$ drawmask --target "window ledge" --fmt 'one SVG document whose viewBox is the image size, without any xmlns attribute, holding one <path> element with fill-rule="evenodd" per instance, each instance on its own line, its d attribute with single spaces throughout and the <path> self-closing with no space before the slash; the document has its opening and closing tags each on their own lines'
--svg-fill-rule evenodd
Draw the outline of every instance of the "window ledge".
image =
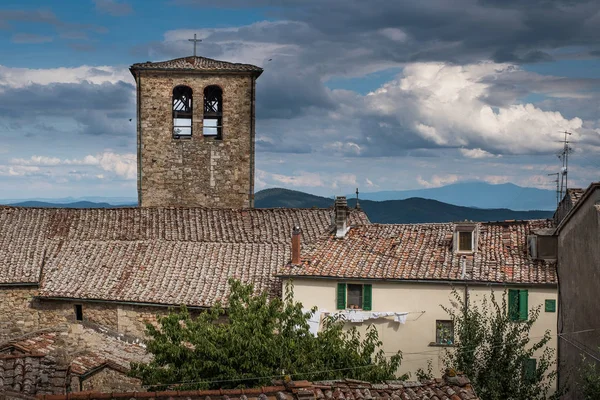
<svg viewBox="0 0 600 400">
<path fill-rule="evenodd" d="M 432 347 L 456 347 L 456 345 L 454 344 L 442 344 L 434 342 L 432 342 L 427 346 Z"/>
</svg>

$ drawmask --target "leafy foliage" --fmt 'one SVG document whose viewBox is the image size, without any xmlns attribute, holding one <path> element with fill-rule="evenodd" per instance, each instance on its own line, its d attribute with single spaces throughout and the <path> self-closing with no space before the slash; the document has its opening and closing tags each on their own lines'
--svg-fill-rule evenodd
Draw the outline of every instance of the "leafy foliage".
<svg viewBox="0 0 600 400">
<path fill-rule="evenodd" d="M 382 343 L 374 326 L 369 326 L 363 339 L 356 329 L 344 330 L 344 321 L 337 316 L 328 317 L 325 321 L 324 328 L 316 337 L 311 334 L 308 322 L 315 310 L 304 312 L 301 303 L 293 302 L 293 288 L 290 283 L 286 288 L 284 299 L 269 299 L 266 293 L 254 295 L 252 286 L 230 279 L 231 290 L 227 310 L 220 304 L 193 318 L 185 307 L 164 317 L 158 317 L 158 327 L 147 323 L 147 349 L 155 357 L 147 364 L 132 364 L 132 374 L 157 390 L 177 385 L 179 389 L 203 389 L 248 387 L 269 384 L 274 377 L 288 376 L 294 379 L 325 380 L 343 377 L 366 380 L 374 382 L 395 378 L 395 374 L 401 362 L 401 352 L 387 358 L 381 348 Z"/>
<path fill-rule="evenodd" d="M 530 331 L 539 316 L 541 306 L 531 310 L 526 321 L 513 322 L 507 311 L 507 295 L 506 290 L 499 304 L 492 290 L 490 298 L 484 297 L 481 303 L 472 302 L 469 297 L 465 299 L 454 289 L 452 307 L 441 306 L 453 318 L 456 349 L 446 351 L 445 361 L 446 367 L 463 372 L 471 379 L 481 398 L 491 400 L 507 399 L 518 400 L 546 399 L 552 387 L 552 383 L 556 377 L 556 371 L 553 367 L 554 350 L 546 346 L 551 338 L 549 330 L 540 338 L 530 338 Z M 535 366 L 530 362 L 536 354 Z"/>
<path fill-rule="evenodd" d="M 595 400 L 600 399 L 600 367 L 597 362 L 589 361 L 584 357 L 582 361 L 582 367 L 580 368 L 582 392 L 583 392 L 585 400 Z"/>
</svg>

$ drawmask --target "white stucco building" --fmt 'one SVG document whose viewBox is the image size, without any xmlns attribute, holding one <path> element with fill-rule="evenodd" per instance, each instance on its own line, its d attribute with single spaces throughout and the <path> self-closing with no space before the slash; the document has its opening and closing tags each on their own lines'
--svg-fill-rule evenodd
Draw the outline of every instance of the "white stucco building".
<svg viewBox="0 0 600 400">
<path fill-rule="evenodd" d="M 298 239 L 292 250 L 292 262 L 279 271 L 284 287 L 289 280 L 293 281 L 295 299 L 301 302 L 305 308 L 318 307 L 319 319 L 326 313 L 344 312 L 350 326 L 356 326 L 363 331 L 370 323 L 376 326 L 385 351 L 390 354 L 400 349 L 404 354 L 400 373 L 414 372 L 419 368 L 426 369 L 428 361 L 432 362 L 434 376 L 443 368 L 442 359 L 446 348 L 453 348 L 453 327 L 449 316 L 440 305 L 451 307 L 452 292 L 453 288 L 463 295 L 467 292 L 473 302 L 494 291 L 497 301 L 501 302 L 504 291 L 508 292 L 510 312 L 516 322 L 527 319 L 534 308 L 541 307 L 540 315 L 531 332 L 531 338 L 541 337 L 547 329 L 552 335 L 550 346 L 556 348 L 557 312 L 557 279 L 555 254 L 551 250 L 556 248 L 552 238 L 546 235 L 552 224 L 550 220 L 506 221 L 485 223 L 377 224 L 345 226 L 344 204 L 336 204 L 336 230 L 301 251 Z M 297 229 L 295 235 L 302 235 Z"/>
</svg>

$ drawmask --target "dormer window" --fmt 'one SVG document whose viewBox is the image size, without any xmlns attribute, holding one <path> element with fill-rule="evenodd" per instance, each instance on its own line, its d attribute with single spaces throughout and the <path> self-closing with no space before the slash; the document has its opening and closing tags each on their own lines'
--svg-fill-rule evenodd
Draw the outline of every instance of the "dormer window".
<svg viewBox="0 0 600 400">
<path fill-rule="evenodd" d="M 184 138 L 191 138 L 192 134 L 192 113 L 193 108 L 192 100 L 193 102 L 192 89 L 187 86 L 178 86 L 173 89 L 173 136 L 175 139 Z"/>
<path fill-rule="evenodd" d="M 557 260 L 557 236 L 547 235 L 532 234 L 527 236 L 528 254 L 531 259 L 536 260 Z"/>
<path fill-rule="evenodd" d="M 469 223 L 462 224 L 458 224 L 455 226 L 454 241 L 454 248 L 457 253 L 474 253 L 476 246 L 476 225 Z"/>
</svg>

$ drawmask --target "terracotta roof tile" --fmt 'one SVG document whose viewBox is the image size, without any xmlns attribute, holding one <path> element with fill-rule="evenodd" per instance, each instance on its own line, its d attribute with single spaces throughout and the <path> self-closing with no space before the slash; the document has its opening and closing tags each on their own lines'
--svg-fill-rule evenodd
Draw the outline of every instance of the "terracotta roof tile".
<svg viewBox="0 0 600 400">
<path fill-rule="evenodd" d="M 154 393 L 153 398 L 163 398 L 201 400 L 208 398 L 215 400 L 235 400 L 245 398 L 251 400 L 265 398 L 284 398 L 292 400 L 309 399 L 339 399 L 352 400 L 375 399 L 396 399 L 419 400 L 433 399 L 444 400 L 478 400 L 479 398 L 467 378 L 463 376 L 458 376 L 420 382 L 395 381 L 379 384 L 374 384 L 352 380 L 342 380 L 312 383 L 308 382 L 299 389 L 293 386 L 293 382 L 279 386 L 263 387 L 259 389 L 179 391 L 158 392 Z M 138 397 L 143 398 L 149 398 L 148 393 L 122 393 L 115 397 L 129 398 L 134 400 Z M 104 398 L 102 394 L 97 392 L 85 392 L 89 399 L 99 399 Z M 66 400 L 66 396 L 55 400 Z"/>
<path fill-rule="evenodd" d="M 130 343 L 117 337 L 102 333 L 90 328 L 81 328 L 81 334 L 89 338 L 89 342 L 96 343 L 93 347 L 85 349 L 79 353 L 69 357 L 71 369 L 74 373 L 81 375 L 104 365 L 122 372 L 129 370 L 130 362 L 150 361 L 151 356 L 146 352 L 145 347 L 135 343 Z M 77 349 L 79 347 L 65 341 L 69 339 L 64 327 L 60 329 L 54 328 L 44 330 L 40 332 L 28 334 L 0 345 L 0 354 L 7 350 L 17 351 L 20 355 L 37 355 L 46 356 L 56 351 L 62 351 L 66 349 Z"/>
<path fill-rule="evenodd" d="M 169 71 L 178 70 L 190 71 L 213 72 L 251 72 L 257 74 L 262 73 L 263 69 L 259 67 L 250 64 L 234 63 L 216 60 L 199 56 L 191 56 L 158 62 L 149 62 L 133 64 L 130 68 L 132 71 L 147 70 L 165 70 Z"/>
<path fill-rule="evenodd" d="M 0 207 L 0 284 L 41 283 L 40 296 L 143 302 L 166 304 L 186 304 L 192 306 L 209 306 L 226 297 L 228 277 L 235 277 L 254 284 L 257 290 L 268 290 L 277 295 L 280 288 L 278 279 L 273 276 L 277 269 L 288 261 L 292 227 L 299 224 L 302 228 L 304 245 L 308 245 L 330 231 L 332 209 L 253 209 L 247 210 L 192 208 L 49 209 Z M 360 211 L 351 211 L 349 224 L 370 223 L 365 214 Z"/>
<path fill-rule="evenodd" d="M 556 284 L 557 280 L 555 261 L 531 260 L 527 253 L 527 237 L 532 231 L 552 227 L 552 222 L 548 220 L 533 220 L 492 223 L 477 223 L 478 237 L 477 252 L 462 259 L 462 255 L 452 251 L 453 223 L 432 224 L 373 224 L 353 227 L 344 239 L 337 239 L 330 235 L 319 240 L 310 246 L 303 255 L 303 263 L 297 266 L 289 265 L 279 270 L 279 275 L 371 279 L 414 280 L 467 280 L 489 282 Z M 463 266 L 464 261 L 465 277 L 462 276 Z"/>
</svg>

